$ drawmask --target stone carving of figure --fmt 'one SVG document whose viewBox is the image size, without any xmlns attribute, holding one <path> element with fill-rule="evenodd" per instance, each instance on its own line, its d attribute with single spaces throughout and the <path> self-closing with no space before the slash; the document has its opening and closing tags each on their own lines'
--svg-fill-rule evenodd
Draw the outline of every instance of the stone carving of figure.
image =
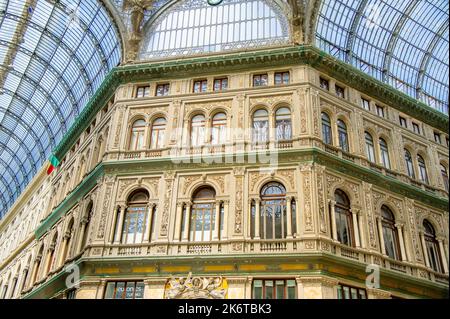
<svg viewBox="0 0 450 319">
<path fill-rule="evenodd" d="M 144 19 L 144 14 L 146 10 L 150 10 L 153 6 L 154 0 L 125 0 L 122 8 L 126 11 L 129 10 L 131 14 L 131 21 L 132 27 L 131 34 L 132 38 L 136 39 L 141 37 L 141 29 L 142 23 Z"/>
</svg>

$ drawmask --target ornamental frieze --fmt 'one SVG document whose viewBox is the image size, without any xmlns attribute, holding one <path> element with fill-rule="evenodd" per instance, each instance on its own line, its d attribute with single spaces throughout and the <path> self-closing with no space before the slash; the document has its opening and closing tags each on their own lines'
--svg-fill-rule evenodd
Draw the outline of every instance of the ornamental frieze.
<svg viewBox="0 0 450 319">
<path fill-rule="evenodd" d="M 235 233 L 238 234 L 242 234 L 242 225 L 243 217 L 242 219 L 243 211 L 243 188 L 244 176 L 242 175 L 238 175 L 240 176 L 236 176 L 236 187 L 235 208 Z"/>
<path fill-rule="evenodd" d="M 303 172 L 303 179 L 304 199 L 304 203 L 305 231 L 309 232 L 313 232 L 314 231 L 313 220 L 312 212 L 311 185 L 311 172 Z"/>
<path fill-rule="evenodd" d="M 264 104 L 273 107 L 278 104 L 285 103 L 291 105 L 292 105 L 292 94 L 286 94 L 284 95 L 267 96 L 263 97 L 256 97 L 250 98 L 250 103 L 251 107 L 260 104 Z"/>
<path fill-rule="evenodd" d="M 122 180 L 119 182 L 118 197 L 120 199 L 121 199 L 125 190 L 126 189 L 130 186 L 137 183 L 137 179 L 131 179 L 129 180 Z"/>
<path fill-rule="evenodd" d="M 317 178 L 317 189 L 319 208 L 320 227 L 320 231 L 323 233 L 327 233 L 327 228 L 325 216 L 326 212 L 325 211 L 325 200 L 324 191 L 323 174 L 323 170 L 322 169 L 318 169 Z"/>
<path fill-rule="evenodd" d="M 227 280 L 221 277 L 202 277 L 192 276 L 190 272 L 186 279 L 182 277 L 178 278 L 171 277 L 165 287 L 165 299 L 225 299 L 228 291 L 228 285 Z"/>
<path fill-rule="evenodd" d="M 220 101 L 211 101 L 204 103 L 192 103 L 186 104 L 185 110 L 187 111 L 185 112 L 186 116 L 189 116 L 195 110 L 203 110 L 208 112 L 208 113 L 215 109 L 231 109 L 232 101 L 233 100 L 228 100 L 222 101 L 224 100 Z"/>
</svg>

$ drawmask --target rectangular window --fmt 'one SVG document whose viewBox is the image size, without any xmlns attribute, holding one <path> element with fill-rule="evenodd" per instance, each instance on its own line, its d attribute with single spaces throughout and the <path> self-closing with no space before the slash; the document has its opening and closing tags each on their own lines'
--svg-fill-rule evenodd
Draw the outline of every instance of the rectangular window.
<svg viewBox="0 0 450 319">
<path fill-rule="evenodd" d="M 329 90 L 329 81 L 323 78 L 320 78 L 320 86 L 322 89 Z"/>
<path fill-rule="evenodd" d="M 290 73 L 288 72 L 278 72 L 276 73 L 275 74 L 275 85 L 285 85 L 290 84 Z"/>
<path fill-rule="evenodd" d="M 435 132 L 434 135 L 434 139 L 436 143 L 441 144 L 441 135 L 439 133 Z"/>
<path fill-rule="evenodd" d="M 365 109 L 369 111 L 370 111 L 370 101 L 366 99 L 363 98 L 361 99 L 362 107 Z"/>
<path fill-rule="evenodd" d="M 450 142 L 448 136 L 446 139 L 446 143 L 447 147 L 450 147 Z"/>
<path fill-rule="evenodd" d="M 267 86 L 268 84 L 268 75 L 266 74 L 262 74 L 258 75 L 254 75 L 253 78 L 253 86 L 256 87 L 263 86 Z"/>
<path fill-rule="evenodd" d="M 337 287 L 337 295 L 338 299 L 367 299 L 367 294 L 365 289 L 357 288 L 343 285 L 339 284 Z"/>
<path fill-rule="evenodd" d="M 207 91 L 207 80 L 196 80 L 198 81 L 194 81 L 194 93 L 202 93 Z"/>
<path fill-rule="evenodd" d="M 66 293 L 67 299 L 76 299 L 76 289 L 70 289 L 72 290 L 68 290 Z"/>
<path fill-rule="evenodd" d="M 228 88 L 228 78 L 221 78 L 219 79 L 215 79 L 214 82 L 214 90 L 215 92 L 227 90 Z"/>
<path fill-rule="evenodd" d="M 108 282 L 106 288 L 104 299 L 143 299 L 144 289 L 144 283 L 141 281 L 131 282 Z"/>
<path fill-rule="evenodd" d="M 296 299 L 296 280 L 285 280 L 281 279 L 279 280 L 253 280 L 253 299 Z"/>
<path fill-rule="evenodd" d="M 336 85 L 336 95 L 341 98 L 345 98 L 345 88 L 344 88 L 340 86 Z"/>
<path fill-rule="evenodd" d="M 418 124 L 416 123 L 411 124 L 413 125 L 413 130 L 416 134 L 420 134 L 420 128 Z"/>
<path fill-rule="evenodd" d="M 377 115 L 384 118 L 385 116 L 385 114 L 384 107 L 378 105 L 376 106 L 377 110 Z"/>
<path fill-rule="evenodd" d="M 405 128 L 406 128 L 408 127 L 407 122 L 405 118 L 400 116 L 399 119 L 400 125 Z"/>
<path fill-rule="evenodd" d="M 136 95 L 137 98 L 141 98 L 148 97 L 150 94 L 150 86 L 141 86 L 137 88 Z"/>
<path fill-rule="evenodd" d="M 170 84 L 166 83 L 168 84 L 161 84 L 157 85 L 156 90 L 156 96 L 169 96 Z"/>
</svg>

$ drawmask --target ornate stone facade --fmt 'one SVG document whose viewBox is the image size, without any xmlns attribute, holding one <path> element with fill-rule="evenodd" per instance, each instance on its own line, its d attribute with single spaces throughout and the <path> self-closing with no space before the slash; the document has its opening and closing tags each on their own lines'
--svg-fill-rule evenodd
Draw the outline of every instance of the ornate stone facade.
<svg viewBox="0 0 450 319">
<path fill-rule="evenodd" d="M 145 284 L 144 298 L 251 298 L 254 281 L 272 278 L 295 281 L 297 298 L 336 298 L 336 285 L 343 284 L 364 288 L 367 264 L 376 264 L 383 268 L 383 291 L 369 291 L 374 297 L 418 298 L 417 291 L 427 291 L 427 297 L 443 298 L 448 287 L 448 270 L 440 273 L 427 265 L 421 238 L 423 219 L 434 224 L 444 264 L 448 257 L 448 196 L 437 170 L 441 163 L 448 163 L 448 147 L 433 144 L 434 127 L 424 124 L 424 136 L 399 127 L 394 119 L 399 113 L 394 105 L 383 105 L 391 116 L 383 118 L 356 105 L 349 99 L 367 94 L 346 86 L 347 98 L 339 98 L 332 92 L 337 82 L 331 77 L 328 91 L 315 85 L 322 73 L 310 66 L 299 64 L 287 64 L 276 68 L 262 66 L 228 72 L 230 86 L 227 91 L 215 92 L 210 84 L 216 77 L 223 77 L 226 67 L 216 74 L 206 73 L 211 89 L 201 94 L 192 94 L 192 83 L 198 76 L 185 72 L 175 73 L 166 79 L 145 78 L 118 87 L 110 108 L 97 114 L 95 124 L 66 155 L 57 171 L 49 177 L 43 172 L 37 176 L 17 204 L 0 224 L 0 293 L 17 279 L 19 289 L 7 291 L 6 298 L 60 298 L 69 292 L 57 287 L 55 277 L 64 278 L 64 268 L 83 257 L 83 278 L 90 278 L 77 291 L 76 298 L 101 298 L 105 297 L 106 277 L 114 281 L 125 281 L 132 276 Z M 255 235 L 256 207 L 265 203 L 261 190 L 271 182 L 284 185 L 286 235 L 270 239 Z M 255 150 L 252 140 L 252 115 L 259 109 L 267 109 L 271 126 L 276 126 L 276 110 L 286 106 L 291 112 L 293 134 L 291 140 L 279 142 L 272 131 L 264 148 Z M 238 132 L 228 135 L 223 150 L 211 145 L 189 145 L 192 115 L 204 114 L 206 136 L 211 137 L 212 119 L 216 112 L 226 112 L 227 125 Z M 200 241 L 192 240 L 194 218 L 191 209 L 196 205 L 194 195 L 205 186 L 214 189 L 213 216 L 221 220 L 221 226 L 213 230 L 210 238 Z M 353 225 L 360 246 L 342 245 L 333 234 L 333 205 L 336 189 L 344 191 L 350 199 Z M 380 208 L 386 204 L 393 211 L 404 238 L 404 260 L 394 260 L 383 253 L 379 228 Z M 123 242 L 121 238 L 131 195 L 143 189 L 148 195 L 142 240 Z M 364 130 L 370 130 L 375 136 L 397 137 L 390 145 L 391 170 L 369 162 L 365 154 Z M 411 152 L 426 154 L 430 181 L 426 184 L 409 178 L 402 163 L 402 147 L 412 147 Z M 136 86 L 149 85 L 152 89 L 162 81 L 177 88 L 177 96 L 135 98 Z M 272 78 L 275 71 L 289 72 L 291 84 L 276 86 L 271 79 L 268 86 L 255 88 L 250 85 L 254 74 L 268 73 Z M 158 116 L 167 117 L 165 146 L 156 150 L 150 147 L 152 123 Z M 142 149 L 132 150 L 130 145 L 133 123 L 137 118 L 145 120 L 145 144 Z M 321 111 L 330 112 L 335 142 L 329 146 L 322 142 Z M 340 119 L 347 119 L 350 151 L 345 153 L 338 147 L 336 122 Z M 92 154 L 84 174 L 77 174 L 78 165 L 88 149 L 96 149 L 102 154 Z M 265 151 L 276 155 L 277 166 L 263 162 Z M 331 277 L 339 278 L 348 273 L 345 283 Z M 326 267 L 328 276 L 321 275 Z M 399 280 L 403 288 L 396 287 Z"/>
</svg>

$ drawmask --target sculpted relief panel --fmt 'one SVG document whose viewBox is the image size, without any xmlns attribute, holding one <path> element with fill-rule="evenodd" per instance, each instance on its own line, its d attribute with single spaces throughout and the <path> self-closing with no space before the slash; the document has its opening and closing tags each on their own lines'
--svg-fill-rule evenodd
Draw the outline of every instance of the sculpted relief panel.
<svg viewBox="0 0 450 319">
<path fill-rule="evenodd" d="M 192 276 L 191 272 L 186 278 L 171 278 L 166 285 L 165 290 L 165 299 L 226 299 L 228 290 L 228 285 L 227 280 L 221 277 L 200 277 Z"/>
</svg>

